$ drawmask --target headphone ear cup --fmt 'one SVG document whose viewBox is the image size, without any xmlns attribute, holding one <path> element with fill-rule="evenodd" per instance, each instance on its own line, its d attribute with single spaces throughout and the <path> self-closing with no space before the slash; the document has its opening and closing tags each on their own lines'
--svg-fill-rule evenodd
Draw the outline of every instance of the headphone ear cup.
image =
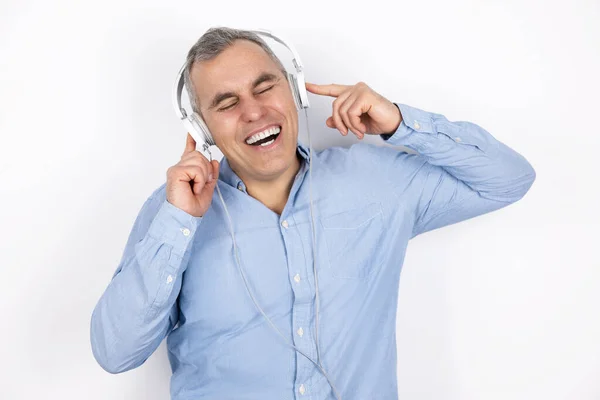
<svg viewBox="0 0 600 400">
<path fill-rule="evenodd" d="M 301 100 L 299 95 L 298 86 L 297 80 L 295 75 L 291 73 L 288 73 L 288 80 L 292 94 L 296 107 L 297 111 L 300 111 L 302 107 L 301 106 Z"/>
<path fill-rule="evenodd" d="M 295 77 L 295 83 L 297 91 L 298 100 L 298 104 L 299 104 L 301 108 L 309 108 L 309 103 L 304 74 L 301 70 Z"/>
<path fill-rule="evenodd" d="M 288 72 L 288 80 L 293 95 L 297 110 L 299 111 L 304 108 L 308 108 L 309 106 L 308 97 L 305 85 L 304 77 L 302 71 L 296 75 Z"/>
<path fill-rule="evenodd" d="M 214 140 L 208 128 L 202 118 L 198 114 L 194 112 L 189 118 L 190 121 L 195 128 L 195 129 L 199 134 L 207 145 L 215 145 Z"/>
</svg>

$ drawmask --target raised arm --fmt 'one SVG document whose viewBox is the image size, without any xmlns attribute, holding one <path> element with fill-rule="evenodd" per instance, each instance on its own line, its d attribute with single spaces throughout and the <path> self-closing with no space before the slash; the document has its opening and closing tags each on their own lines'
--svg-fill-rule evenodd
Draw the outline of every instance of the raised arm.
<svg viewBox="0 0 600 400">
<path fill-rule="evenodd" d="M 111 281 L 94 309 L 91 319 L 91 343 L 94 356 L 100 365 L 109 372 L 117 373 L 132 369 L 142 364 L 155 350 L 168 333 L 175 327 L 178 319 L 177 300 L 182 284 L 182 276 L 187 266 L 195 233 L 211 203 L 220 168 L 216 161 L 209 163 L 201 153 L 195 150 L 196 144 L 189 134 L 185 150 L 179 162 L 167 170 L 167 184 L 157 189 L 144 204 L 133 226 L 120 263 Z"/>
</svg>

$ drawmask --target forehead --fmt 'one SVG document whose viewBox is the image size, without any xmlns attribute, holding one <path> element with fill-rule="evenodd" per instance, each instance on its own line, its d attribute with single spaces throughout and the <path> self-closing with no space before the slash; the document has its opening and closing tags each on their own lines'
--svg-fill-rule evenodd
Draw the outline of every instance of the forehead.
<svg viewBox="0 0 600 400">
<path fill-rule="evenodd" d="M 251 86 L 252 82 L 263 72 L 277 73 L 279 69 L 277 65 L 269 56 L 264 49 L 257 44 L 246 40 L 237 40 L 212 60 L 196 62 L 189 74 L 193 82 L 196 93 L 201 102 L 205 101 L 211 96 L 218 92 L 229 91 L 238 91 Z"/>
</svg>

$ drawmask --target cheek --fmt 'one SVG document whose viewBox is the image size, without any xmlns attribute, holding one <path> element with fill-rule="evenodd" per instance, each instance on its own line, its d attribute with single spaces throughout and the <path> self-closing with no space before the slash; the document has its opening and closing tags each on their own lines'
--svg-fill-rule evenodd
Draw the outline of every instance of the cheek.
<svg viewBox="0 0 600 400">
<path fill-rule="evenodd" d="M 220 116 L 213 119 L 209 126 L 212 135 L 218 147 L 229 147 L 232 141 L 235 141 L 236 135 L 237 123 L 236 125 L 237 118 L 232 115 L 225 116 Z"/>
<path fill-rule="evenodd" d="M 290 106 L 295 109 L 295 104 L 292 96 L 291 89 L 287 82 L 281 84 L 274 96 L 270 96 L 270 101 L 273 106 L 277 108 L 280 112 L 284 113 L 288 110 Z"/>
</svg>

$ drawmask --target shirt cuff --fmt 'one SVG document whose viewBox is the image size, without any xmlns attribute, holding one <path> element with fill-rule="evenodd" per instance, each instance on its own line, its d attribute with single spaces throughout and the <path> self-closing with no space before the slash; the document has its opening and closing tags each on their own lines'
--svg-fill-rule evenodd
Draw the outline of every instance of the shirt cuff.
<svg viewBox="0 0 600 400">
<path fill-rule="evenodd" d="M 195 217 L 171 204 L 165 199 L 149 228 L 148 234 L 158 240 L 168 244 L 172 247 L 174 252 L 181 256 L 185 253 L 193 239 L 195 233 L 202 220 L 202 217 Z"/>
<path fill-rule="evenodd" d="M 380 135 L 383 140 L 392 145 L 409 146 L 417 146 L 426 144 L 427 138 L 423 135 L 412 135 L 416 132 L 427 134 L 435 133 L 435 130 L 431 113 L 400 103 L 393 103 L 399 108 L 402 118 L 402 120 L 396 131 L 391 134 L 386 134 Z"/>
<path fill-rule="evenodd" d="M 399 109 L 402 115 L 402 121 L 397 130 L 392 135 L 381 135 L 383 140 L 392 145 L 408 147 L 420 153 L 429 152 L 433 149 L 448 151 L 460 149 L 460 151 L 470 148 L 475 148 L 491 156 L 498 148 L 498 142 L 484 129 L 473 123 L 465 121 L 450 122 L 443 115 L 425 111 L 403 104 L 395 104 Z"/>
</svg>

